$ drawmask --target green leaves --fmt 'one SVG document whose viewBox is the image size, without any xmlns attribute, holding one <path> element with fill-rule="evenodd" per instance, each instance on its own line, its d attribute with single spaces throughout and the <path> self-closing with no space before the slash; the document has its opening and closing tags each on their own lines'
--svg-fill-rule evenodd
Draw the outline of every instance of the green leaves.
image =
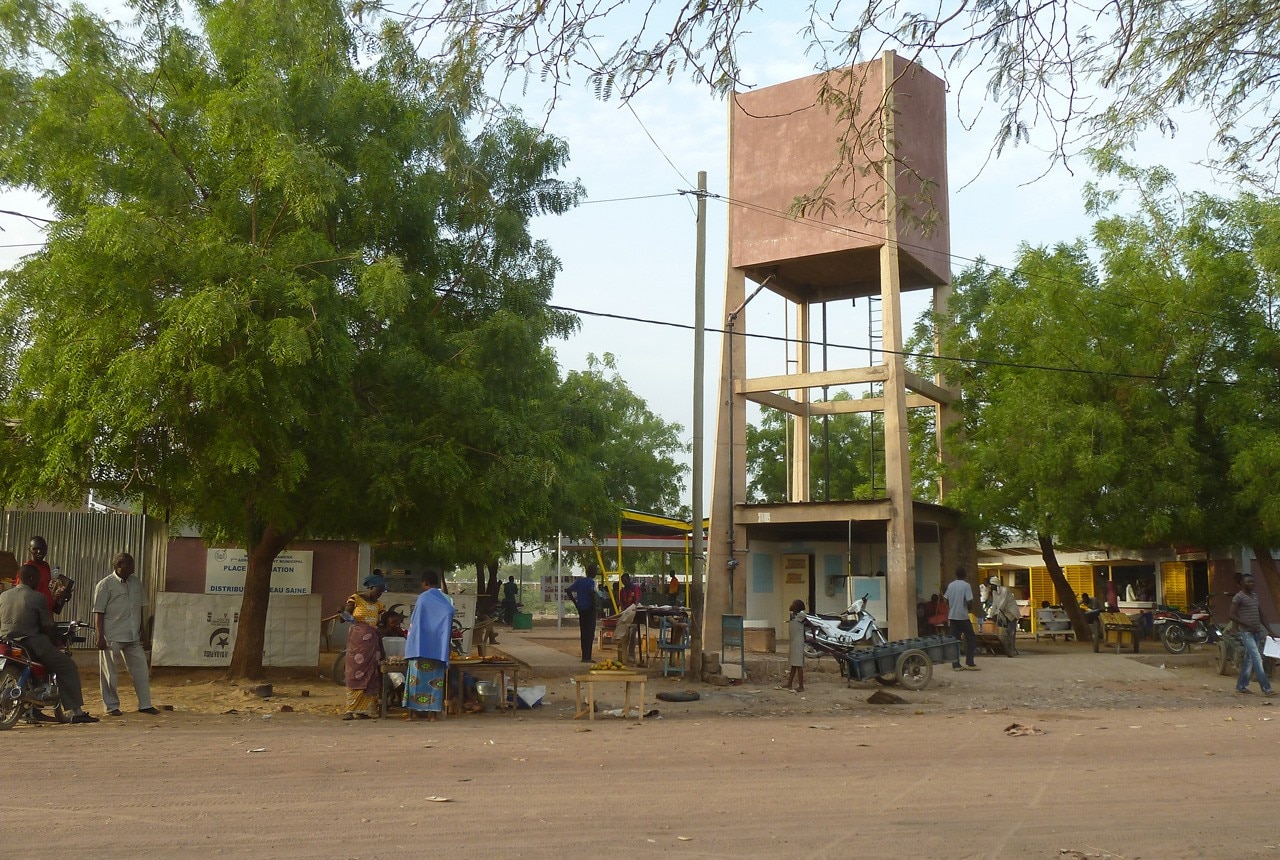
<svg viewBox="0 0 1280 860">
<path fill-rule="evenodd" d="M 1059 541 L 1137 547 L 1170 542 L 1264 544 L 1276 538 L 1275 491 L 1267 473 L 1276 378 L 1272 261 L 1278 205 L 1246 196 L 1233 200 L 1179 194 L 1165 171 L 1141 172 L 1101 159 L 1122 180 L 1122 192 L 1090 191 L 1100 217 L 1094 229 L 1095 266 L 1084 243 L 1023 249 L 1016 270 L 998 270 L 980 263 L 958 276 L 948 319 L 942 324 L 943 354 L 959 359 L 943 371 L 963 388 L 962 416 L 956 443 L 956 493 L 949 502 L 976 515 L 986 536 L 998 542 L 1017 534 L 1048 533 Z M 1116 216 L 1100 207 L 1137 200 L 1136 214 Z"/>
</svg>

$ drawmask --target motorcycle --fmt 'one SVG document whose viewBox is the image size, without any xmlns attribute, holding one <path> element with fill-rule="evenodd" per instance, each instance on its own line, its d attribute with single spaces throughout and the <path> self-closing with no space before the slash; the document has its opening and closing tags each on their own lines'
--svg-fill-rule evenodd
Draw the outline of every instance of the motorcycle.
<svg viewBox="0 0 1280 860">
<path fill-rule="evenodd" d="M 61 702 L 56 674 L 35 659 L 21 643 L 13 640 L 0 638 L 0 731 L 11 729 L 24 714 L 30 713 L 33 708 L 51 709 L 56 722 L 62 723 L 68 720 Z M 88 626 L 81 622 L 55 622 L 55 643 L 65 653 L 73 642 L 84 642 L 86 637 L 78 635 L 78 628 Z"/>
<path fill-rule="evenodd" d="M 1172 654 L 1183 654 L 1192 644 L 1215 643 L 1218 638 L 1216 627 L 1212 623 L 1210 611 L 1207 605 L 1196 605 L 1191 607 L 1191 611 L 1185 614 L 1166 607 L 1159 608 L 1153 612 L 1153 620 L 1154 632 L 1158 635 L 1167 651 Z"/>
<path fill-rule="evenodd" d="M 866 608 L 870 594 L 855 601 L 842 613 L 836 616 L 807 613 L 802 613 L 800 619 L 804 629 L 805 652 L 808 657 L 832 656 L 840 666 L 842 674 L 851 677 L 851 671 L 847 663 L 851 650 L 887 644 L 887 639 L 879 628 L 874 617 Z M 890 685 L 898 682 L 897 674 L 889 673 L 875 677 L 879 683 Z"/>
<path fill-rule="evenodd" d="M 887 644 L 887 640 L 876 624 L 874 616 L 865 608 L 868 601 L 869 594 L 853 602 L 842 614 L 834 616 L 806 613 L 802 614 L 802 622 L 805 628 L 805 641 L 813 656 L 833 653 L 833 649 L 842 652 L 853 647 Z"/>
</svg>

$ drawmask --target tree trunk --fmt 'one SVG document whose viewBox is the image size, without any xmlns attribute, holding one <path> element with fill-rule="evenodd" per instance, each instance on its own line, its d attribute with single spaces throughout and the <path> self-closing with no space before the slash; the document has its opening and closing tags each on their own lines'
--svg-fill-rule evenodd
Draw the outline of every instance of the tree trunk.
<svg viewBox="0 0 1280 860">
<path fill-rule="evenodd" d="M 1062 568 L 1057 559 L 1051 536 L 1039 533 L 1038 540 L 1044 561 L 1054 586 L 1058 601 L 1066 611 L 1071 622 L 1077 641 L 1092 641 L 1092 632 L 1086 622 L 1077 597 L 1065 578 Z"/>
<path fill-rule="evenodd" d="M 1280 618 L 1280 573 L 1268 547 L 1255 545 L 1252 549 L 1255 555 L 1269 594 L 1269 600 L 1260 600 L 1260 610 L 1264 624 L 1270 629 L 1270 625 Z M 1242 575 L 1248 574 L 1249 570 L 1241 570 Z"/>
<path fill-rule="evenodd" d="M 489 561 L 487 565 L 488 577 L 487 592 L 497 599 L 500 595 L 500 587 L 499 576 L 500 562 L 497 558 Z"/>
<path fill-rule="evenodd" d="M 270 596 L 270 579 L 275 558 L 292 539 L 292 535 L 282 534 L 269 524 L 253 545 L 248 548 L 248 561 L 236 642 L 226 677 L 230 679 L 261 679 L 263 675 L 263 656 L 267 610 Z"/>
</svg>

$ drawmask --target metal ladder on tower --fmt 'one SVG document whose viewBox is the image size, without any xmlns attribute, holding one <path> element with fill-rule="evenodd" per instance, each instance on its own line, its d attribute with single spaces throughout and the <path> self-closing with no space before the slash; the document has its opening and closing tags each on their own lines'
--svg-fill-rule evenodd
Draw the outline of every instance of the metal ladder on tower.
<svg viewBox="0 0 1280 860">
<path fill-rule="evenodd" d="M 873 367 L 883 364 L 883 316 L 880 295 L 869 295 L 868 300 L 868 365 Z M 879 453 L 883 451 L 883 412 L 870 412 L 869 417 L 869 471 L 870 485 L 872 493 L 885 489 L 884 475 L 877 476 L 877 464 L 880 460 Z M 883 396 L 884 390 L 883 382 L 872 382 L 869 387 L 871 396 Z"/>
</svg>

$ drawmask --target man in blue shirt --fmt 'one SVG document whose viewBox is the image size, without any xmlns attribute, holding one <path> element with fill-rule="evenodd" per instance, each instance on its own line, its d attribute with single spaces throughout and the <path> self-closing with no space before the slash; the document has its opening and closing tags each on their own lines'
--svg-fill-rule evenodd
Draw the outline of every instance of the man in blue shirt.
<svg viewBox="0 0 1280 860">
<path fill-rule="evenodd" d="M 598 597 L 596 587 L 595 578 L 598 574 L 598 567 L 594 564 L 589 564 L 583 577 L 576 579 L 567 590 L 568 595 L 577 609 L 579 616 L 581 647 L 581 662 L 591 663 Z"/>
</svg>

